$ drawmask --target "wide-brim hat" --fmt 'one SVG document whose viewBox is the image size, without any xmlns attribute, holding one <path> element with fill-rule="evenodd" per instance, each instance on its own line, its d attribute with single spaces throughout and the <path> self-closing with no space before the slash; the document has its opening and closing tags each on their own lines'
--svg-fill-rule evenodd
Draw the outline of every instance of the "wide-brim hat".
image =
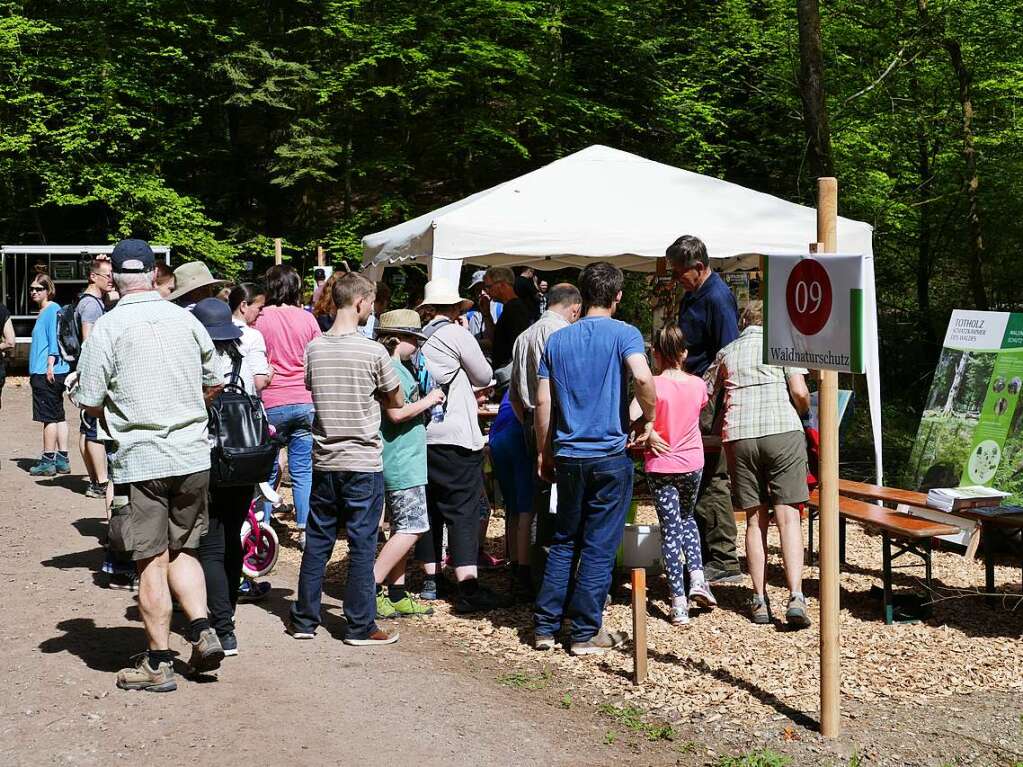
<svg viewBox="0 0 1023 767">
<path fill-rule="evenodd" d="M 423 300 L 418 306 L 430 305 L 449 306 L 458 304 L 463 311 L 472 307 L 474 302 L 470 299 L 459 296 L 457 288 L 448 278 L 438 277 L 426 283 Z"/>
<path fill-rule="evenodd" d="M 233 323 L 230 307 L 223 301 L 213 296 L 199 301 L 192 309 L 192 313 L 206 329 L 213 341 L 226 341 L 240 338 L 242 334 L 242 329 Z"/>
<path fill-rule="evenodd" d="M 416 311 L 408 309 L 400 309 L 387 312 L 379 316 L 373 330 L 375 336 L 379 337 L 383 335 L 406 335 L 421 341 L 426 340 L 426 336 L 421 331 L 421 318 Z"/>
<path fill-rule="evenodd" d="M 201 262 L 190 262 L 181 265 L 174 270 L 175 290 L 167 296 L 167 300 L 174 301 L 188 293 L 199 288 L 212 285 L 221 286 L 227 284 L 227 281 L 214 278 L 207 266 Z"/>
</svg>

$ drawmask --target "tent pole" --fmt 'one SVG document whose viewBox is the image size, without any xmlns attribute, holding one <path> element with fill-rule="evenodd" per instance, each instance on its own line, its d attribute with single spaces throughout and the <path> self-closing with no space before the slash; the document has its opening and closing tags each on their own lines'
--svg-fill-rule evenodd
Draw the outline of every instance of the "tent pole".
<svg viewBox="0 0 1023 767">
<path fill-rule="evenodd" d="M 837 420 L 838 376 L 837 371 L 821 370 L 820 375 L 819 394 L 820 460 L 820 723 L 822 736 L 830 738 L 840 733 L 840 703 L 839 560 L 838 425 Z M 837 252 L 837 178 L 818 178 L 817 238 L 819 255 Z"/>
</svg>

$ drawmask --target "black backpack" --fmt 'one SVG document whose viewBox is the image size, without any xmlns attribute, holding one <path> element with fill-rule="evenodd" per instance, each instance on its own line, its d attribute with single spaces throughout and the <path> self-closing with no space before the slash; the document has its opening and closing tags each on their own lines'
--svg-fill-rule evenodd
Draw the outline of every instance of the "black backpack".
<svg viewBox="0 0 1023 767">
<path fill-rule="evenodd" d="M 261 402 L 257 397 L 247 394 L 239 378 L 242 357 L 236 350 L 232 350 L 232 372 L 230 380 L 209 405 L 209 434 L 211 442 L 211 459 L 210 482 L 211 487 L 251 486 L 268 480 L 279 449 L 276 441 L 271 437 L 269 424 Z"/>
<path fill-rule="evenodd" d="M 82 339 L 82 329 L 77 312 L 77 308 L 82 300 L 88 298 L 99 301 L 96 297 L 84 292 L 76 297 L 71 303 L 63 307 L 58 311 L 57 326 L 57 338 L 62 358 L 73 367 L 77 362 L 81 353 Z"/>
</svg>

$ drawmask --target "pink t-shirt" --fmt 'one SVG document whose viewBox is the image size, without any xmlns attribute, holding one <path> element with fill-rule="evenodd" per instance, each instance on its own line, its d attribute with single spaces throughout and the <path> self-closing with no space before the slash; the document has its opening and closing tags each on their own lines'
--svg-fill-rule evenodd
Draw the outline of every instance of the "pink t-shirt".
<svg viewBox="0 0 1023 767">
<path fill-rule="evenodd" d="M 645 471 L 656 473 L 686 473 L 702 469 L 704 465 L 702 439 L 699 427 L 700 413 L 708 400 L 706 385 L 702 379 L 688 374 L 682 379 L 670 378 L 660 374 L 654 378 L 657 399 L 654 429 L 673 447 L 669 453 L 657 457 L 650 451 L 645 452 Z"/>
<path fill-rule="evenodd" d="M 321 334 L 316 320 L 310 312 L 296 306 L 266 306 L 258 317 L 254 326 L 265 338 L 268 362 L 274 370 L 274 375 L 270 383 L 262 392 L 262 400 L 266 408 L 296 404 L 312 404 L 311 392 L 305 386 L 304 365 L 305 349 L 309 342 Z"/>
</svg>

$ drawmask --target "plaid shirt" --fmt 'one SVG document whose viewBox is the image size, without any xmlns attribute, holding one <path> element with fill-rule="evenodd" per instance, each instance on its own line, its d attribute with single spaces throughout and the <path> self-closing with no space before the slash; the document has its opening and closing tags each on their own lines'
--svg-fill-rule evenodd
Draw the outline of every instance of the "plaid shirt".
<svg viewBox="0 0 1023 767">
<path fill-rule="evenodd" d="M 184 475 L 210 469 L 210 449 L 207 437 L 207 413 L 203 397 L 203 387 L 219 384 L 214 346 L 207 332 L 192 313 L 162 299 L 156 291 L 125 295 L 114 309 L 98 319 L 83 347 L 78 367 L 80 377 L 78 399 L 81 406 L 102 407 L 107 429 L 115 446 L 109 465 L 113 482 L 120 484 Z"/>
<path fill-rule="evenodd" d="M 513 348 L 510 396 L 512 400 L 520 402 L 525 410 L 533 410 L 536 406 L 536 394 L 538 387 L 538 368 L 549 337 L 556 331 L 569 326 L 569 322 L 554 311 L 545 311 L 538 321 L 520 335 L 516 340 Z"/>
<path fill-rule="evenodd" d="M 763 331 L 761 326 L 748 326 L 736 340 L 720 350 L 704 377 L 711 400 L 714 401 L 721 386 L 725 389 L 724 420 L 722 430 L 722 441 L 727 442 L 803 430 L 802 423 L 790 400 L 786 379 L 790 376 L 807 373 L 806 369 L 763 365 Z"/>
</svg>

